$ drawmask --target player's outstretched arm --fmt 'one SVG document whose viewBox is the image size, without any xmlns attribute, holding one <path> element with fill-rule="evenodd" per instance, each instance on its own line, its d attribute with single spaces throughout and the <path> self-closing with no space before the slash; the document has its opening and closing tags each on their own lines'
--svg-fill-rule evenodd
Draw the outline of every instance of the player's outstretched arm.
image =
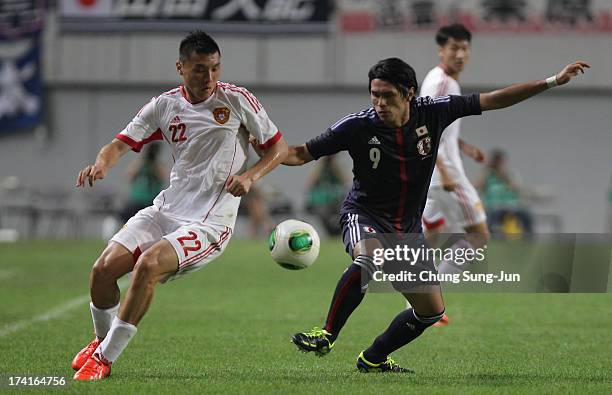
<svg viewBox="0 0 612 395">
<path fill-rule="evenodd" d="M 480 94 L 480 104 L 483 111 L 493 110 L 511 106 L 525 100 L 554 86 L 566 84 L 579 73 L 584 73 L 585 68 L 590 68 L 590 65 L 583 61 L 577 61 L 568 65 L 560 72 L 554 76 L 547 79 L 517 84 L 501 89 L 486 93 Z"/>
<path fill-rule="evenodd" d="M 247 194 L 251 188 L 252 184 L 267 174 L 281 163 L 286 158 L 288 147 L 285 139 L 283 137 L 265 151 L 256 151 L 260 156 L 260 160 L 242 174 L 231 175 L 226 182 L 226 188 L 229 193 L 235 196 L 243 196 Z"/>
<path fill-rule="evenodd" d="M 314 160 L 312 156 L 309 152 L 305 144 L 297 146 L 290 146 L 288 149 L 288 153 L 286 158 L 282 163 L 283 165 L 292 166 L 299 166 Z M 259 148 L 259 141 L 252 137 L 251 136 L 250 142 L 255 151 L 259 157 L 262 157 L 266 151 L 264 151 Z"/>
<path fill-rule="evenodd" d="M 92 188 L 94 183 L 97 179 L 104 179 L 109 169 L 114 166 L 123 155 L 130 150 L 130 146 L 127 144 L 117 139 L 113 139 L 111 142 L 103 147 L 98 154 L 95 163 L 87 166 L 80 171 L 77 177 L 76 187 L 81 187 L 85 185 L 86 179 Z"/>
<path fill-rule="evenodd" d="M 303 145 L 293 146 L 289 147 L 289 152 L 283 164 L 289 166 L 299 166 L 308 163 L 314 159 L 308 150 L 306 144 L 301 144 Z"/>
</svg>

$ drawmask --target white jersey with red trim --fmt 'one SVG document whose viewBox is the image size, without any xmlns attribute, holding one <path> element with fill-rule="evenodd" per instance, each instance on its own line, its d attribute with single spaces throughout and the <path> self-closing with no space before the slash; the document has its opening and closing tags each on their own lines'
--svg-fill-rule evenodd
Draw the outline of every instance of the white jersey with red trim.
<svg viewBox="0 0 612 395">
<path fill-rule="evenodd" d="M 190 103 L 182 86 L 155 97 L 141 109 L 136 116 L 116 137 L 131 146 L 134 151 L 139 152 L 143 145 L 154 140 L 165 140 L 170 146 L 174 161 L 168 188 L 159 193 L 153 203 L 159 210 L 174 218 L 191 221 L 203 221 L 227 226 L 233 229 L 240 200 L 225 190 L 226 181 L 230 175 L 243 173 L 247 168 L 248 140 L 250 134 L 263 143 L 262 148 L 270 147 L 281 138 L 281 134 L 260 103 L 247 89 L 219 81 L 212 95 L 204 101 L 196 104 Z"/>
<path fill-rule="evenodd" d="M 465 173 L 459 149 L 459 140 L 461 119 L 457 119 L 445 129 L 442 134 L 438 151 L 439 158 L 442 158 L 450 178 L 455 182 L 469 182 Z M 447 75 L 440 66 L 435 66 L 426 76 L 422 83 L 421 87 L 420 96 L 429 96 L 434 97 L 450 95 L 461 95 L 461 90 L 457 81 L 453 78 Z M 442 184 L 437 165 L 433 172 L 430 184 L 430 187 L 438 187 Z"/>
</svg>

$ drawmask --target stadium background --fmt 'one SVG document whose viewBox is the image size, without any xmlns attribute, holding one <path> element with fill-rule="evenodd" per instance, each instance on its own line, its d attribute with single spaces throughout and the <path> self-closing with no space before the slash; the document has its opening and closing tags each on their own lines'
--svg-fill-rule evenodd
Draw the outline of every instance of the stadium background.
<svg viewBox="0 0 612 395">
<path fill-rule="evenodd" d="M 17 228 L 23 241 L 0 244 L 0 390 L 9 374 L 54 375 L 70 377 L 67 361 L 90 337 L 87 278 L 90 265 L 104 244 L 100 237 L 101 223 L 107 213 L 92 205 L 101 196 L 123 202 L 128 190 L 125 169 L 138 156 L 129 153 L 95 189 L 77 190 L 73 187 L 78 170 L 93 160 L 100 147 L 114 137 L 148 99 L 180 83 L 174 68 L 179 42 L 188 29 L 198 27 L 211 32 L 222 48 L 223 80 L 248 87 L 257 96 L 289 142 L 295 145 L 315 136 L 345 114 L 368 107 L 367 70 L 382 57 L 399 56 L 415 67 L 419 83 L 438 60 L 433 36 L 437 25 L 459 8 L 462 21 L 473 21 L 472 58 L 460 80 L 464 93 L 483 91 L 522 81 L 546 78 L 577 58 L 590 62 L 593 68 L 561 89 L 554 89 L 515 107 L 464 120 L 462 137 L 486 150 L 497 146 L 508 150 L 511 168 L 521 174 L 523 183 L 554 199 L 532 207 L 541 218 L 560 216 L 563 232 L 603 232 L 606 226 L 607 196 L 612 170 L 612 79 L 608 78 L 612 56 L 612 4 L 607 1 L 556 0 L 380 1 L 370 0 L 252 1 L 259 6 L 270 4 L 316 5 L 318 19 L 311 21 L 249 19 L 240 13 L 215 23 L 146 13 L 147 7 L 133 7 L 129 17 L 103 17 L 121 6 L 156 2 L 119 0 L 59 0 L 33 16 L 34 21 L 20 29 L 8 4 L 38 7 L 38 2 L 11 0 L 0 7 L 0 61 L 5 61 L 25 39 L 40 44 L 40 77 L 44 107 L 38 125 L 17 129 L 0 117 L 0 228 Z M 320 262 L 302 273 L 283 271 L 270 262 L 263 241 L 233 240 L 224 256 L 202 272 L 160 289 L 139 335 L 116 366 L 112 380 L 97 389 L 106 393 L 155 392 L 340 392 L 355 393 L 372 391 L 474 393 L 608 393 L 612 387 L 609 366 L 611 345 L 610 295 L 446 295 L 454 321 L 446 330 L 430 332 L 396 356 L 421 372 L 407 386 L 403 378 L 363 378 L 351 374 L 355 355 L 404 305 L 397 295 L 371 295 L 357 311 L 344 332 L 342 343 L 328 360 L 306 358 L 288 346 L 288 334 L 321 321 L 337 278 L 348 261 L 336 239 L 323 243 Z M 310 166 L 277 169 L 264 180 L 284 191 L 299 211 Z M 481 21 L 488 6 L 521 4 L 527 20 Z M 29 235 L 51 239 L 81 237 L 90 241 L 29 241 L 26 208 L 33 204 L 46 216 Z M 441 20 L 413 25 L 415 4 L 432 4 Z M 550 4 L 577 7 L 552 24 L 542 24 Z M 592 21 L 579 14 L 575 25 L 566 17 L 587 4 Z M 466 160 L 468 175 L 475 178 L 481 169 Z M 94 387 L 73 386 L 71 392 L 92 392 Z M 209 7 L 227 5 L 229 0 L 207 1 Z M 536 231 L 559 231 L 545 222 Z M 84 225 L 74 233 L 75 217 Z M 152 341 L 173 347 L 150 347 Z"/>
<path fill-rule="evenodd" d="M 544 78 L 557 72 L 566 64 L 577 59 L 588 60 L 594 67 L 567 87 L 548 92 L 513 108 L 465 119 L 462 132 L 465 139 L 483 148 L 501 147 L 508 150 L 511 168 L 521 175 L 523 183 L 553 196 L 553 201 L 534 207 L 536 214 L 551 214 L 561 217 L 564 232 L 603 232 L 606 224 L 607 195 L 612 169 L 611 97 L 612 85 L 608 66 L 612 59 L 611 26 L 592 23 L 579 28 L 563 25 L 534 33 L 532 25 L 475 29 L 470 62 L 460 80 L 464 93 L 484 91 L 516 82 Z M 4 130 L 0 136 L 0 177 L 17 176 L 22 186 L 59 192 L 68 192 L 78 202 L 84 194 L 71 188 L 77 171 L 94 158 L 99 148 L 113 137 L 151 97 L 177 85 L 179 80 L 174 68 L 178 44 L 184 32 L 179 21 L 162 31 L 139 31 L 128 22 L 117 32 L 103 23 L 74 23 L 75 18 L 61 18 L 53 7 L 45 17 L 42 35 L 42 78 L 44 82 L 44 120 L 37 132 Z M 367 72 L 371 65 L 384 57 L 399 56 L 415 67 L 419 82 L 437 61 L 433 27 L 416 29 L 374 27 L 349 22 L 363 15 L 364 1 L 336 2 L 336 12 L 327 23 L 303 24 L 303 29 L 289 28 L 285 34 L 252 25 L 245 33 L 232 33 L 232 26 L 215 25 L 211 28 L 222 49 L 223 80 L 246 86 L 256 94 L 290 143 L 299 144 L 316 135 L 345 114 L 368 107 Z M 298 209 L 302 207 L 305 181 L 311 165 L 299 168 L 279 168 L 264 181 L 285 192 Z M 117 193 L 121 199 L 127 190 L 125 168 L 136 155 L 127 155 L 99 186 L 100 192 Z M 545 0 L 527 3 L 526 13 L 545 10 Z M 590 13 L 602 10 L 604 17 L 612 8 L 607 2 L 593 4 Z M 480 169 L 466 159 L 468 174 L 472 179 L 480 174 Z M 471 1 L 464 8 L 474 13 L 482 12 L 481 2 Z M 403 1 L 406 17 L 410 21 L 410 2 Z M 436 2 L 441 12 L 453 2 Z M 59 9 L 71 16 L 67 1 Z M 560 230 L 544 226 L 537 230 L 548 232 Z M 153 20 L 147 30 L 160 30 Z M 207 27 L 191 23 L 182 27 Z"/>
</svg>

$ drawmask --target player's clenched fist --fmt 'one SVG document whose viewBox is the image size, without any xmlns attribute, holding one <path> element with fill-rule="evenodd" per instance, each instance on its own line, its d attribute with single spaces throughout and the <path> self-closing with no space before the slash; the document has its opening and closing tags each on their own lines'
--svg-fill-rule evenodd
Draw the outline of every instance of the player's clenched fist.
<svg viewBox="0 0 612 395">
<path fill-rule="evenodd" d="M 95 165 L 90 165 L 85 167 L 84 169 L 80 171 L 77 178 L 76 187 L 80 187 L 85 185 L 85 180 L 87 180 L 91 188 L 96 180 L 105 178 L 108 169 L 94 164 Z"/>
<path fill-rule="evenodd" d="M 567 83 L 580 72 L 580 73 L 584 74 L 584 68 L 590 68 L 589 64 L 583 61 L 576 61 L 566 66 L 560 73 L 556 75 L 556 80 L 558 85 L 562 85 Z"/>
<path fill-rule="evenodd" d="M 226 183 L 226 188 L 228 192 L 234 196 L 238 197 L 246 195 L 249 191 L 252 184 L 252 180 L 248 177 L 241 175 L 231 175 L 228 179 Z"/>
</svg>

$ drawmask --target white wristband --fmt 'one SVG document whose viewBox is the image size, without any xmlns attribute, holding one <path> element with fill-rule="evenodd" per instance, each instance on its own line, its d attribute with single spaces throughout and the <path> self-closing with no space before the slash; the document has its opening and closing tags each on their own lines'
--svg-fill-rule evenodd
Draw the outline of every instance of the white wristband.
<svg viewBox="0 0 612 395">
<path fill-rule="evenodd" d="M 558 86 L 557 78 L 556 75 L 554 76 L 552 76 L 546 79 L 546 83 L 548 88 L 552 88 Z"/>
</svg>

